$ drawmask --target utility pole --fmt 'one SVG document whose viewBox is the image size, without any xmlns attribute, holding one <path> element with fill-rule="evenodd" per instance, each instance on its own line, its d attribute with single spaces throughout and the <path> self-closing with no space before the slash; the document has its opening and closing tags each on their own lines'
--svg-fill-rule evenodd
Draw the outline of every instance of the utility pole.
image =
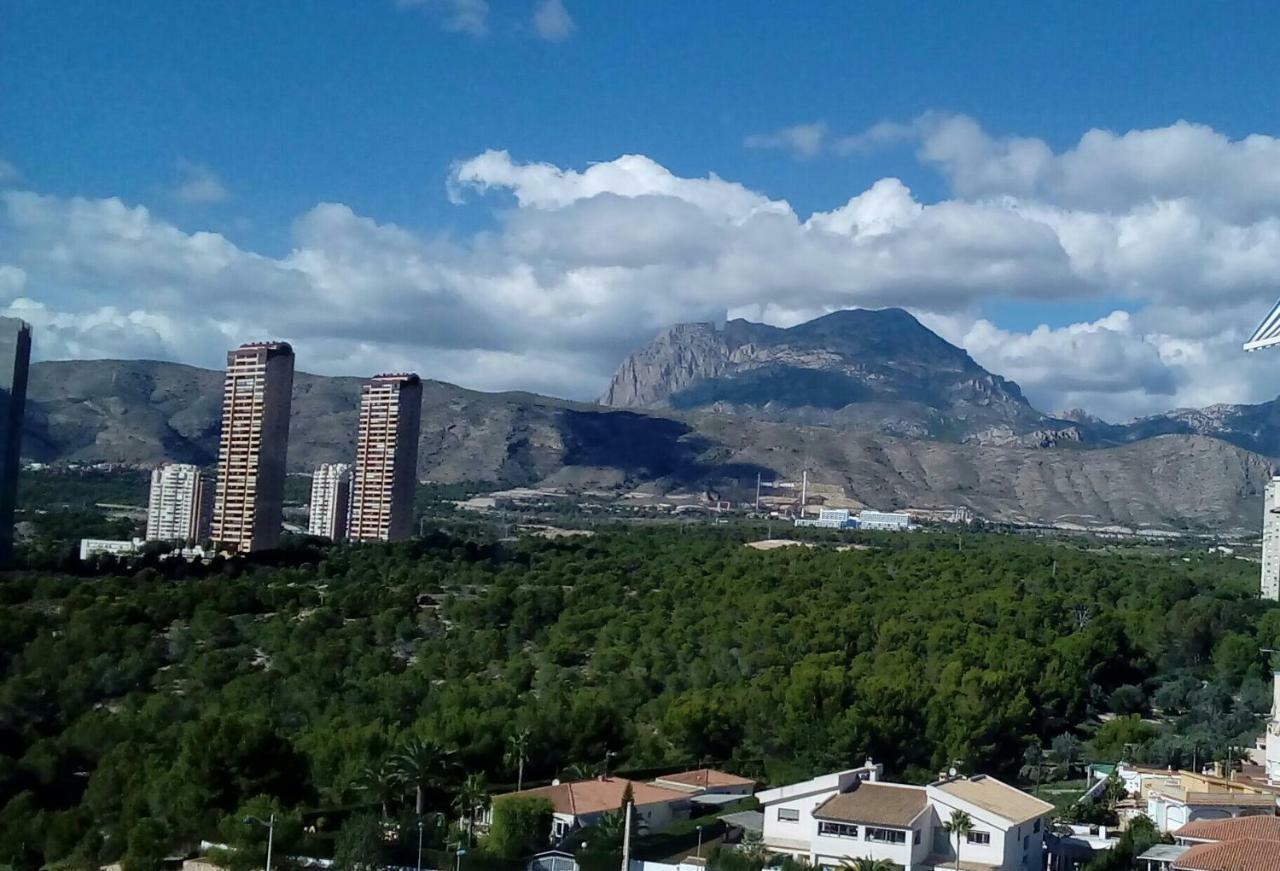
<svg viewBox="0 0 1280 871">
<path fill-rule="evenodd" d="M 268 828 L 268 838 L 265 867 L 265 871 L 270 871 L 271 867 L 273 844 L 274 827 L 276 820 L 273 812 L 266 821 L 254 816 L 245 816 L 242 821 L 245 825 L 251 825 L 256 824 Z"/>
<path fill-rule="evenodd" d="M 630 871 L 630 846 L 631 824 L 633 802 L 628 802 L 625 807 L 624 812 L 624 836 L 622 850 L 622 858 L 620 871 Z"/>
</svg>

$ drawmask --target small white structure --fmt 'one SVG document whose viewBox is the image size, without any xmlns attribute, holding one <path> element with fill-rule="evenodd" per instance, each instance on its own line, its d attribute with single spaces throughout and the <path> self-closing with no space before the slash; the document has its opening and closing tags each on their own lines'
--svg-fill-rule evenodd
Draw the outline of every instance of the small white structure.
<svg viewBox="0 0 1280 871">
<path fill-rule="evenodd" d="M 1192 822 L 1210 820 L 1224 820 L 1256 815 L 1274 816 L 1277 808 L 1276 796 L 1251 792 L 1217 792 L 1190 790 L 1177 786 L 1154 785 L 1149 789 L 1147 799 L 1147 815 L 1161 832 L 1173 832 Z"/>
<path fill-rule="evenodd" d="M 1046 818 L 1053 810 L 1053 806 L 986 775 L 944 778 L 924 787 L 882 782 L 882 767 L 867 759 L 865 766 L 758 793 L 764 816 L 764 844 L 770 850 L 803 858 L 815 866 L 837 867 L 847 860 L 863 858 L 888 860 L 908 871 L 923 871 L 955 862 L 956 845 L 942 827 L 955 811 L 965 811 L 975 826 L 959 849 L 962 865 L 1014 871 L 1036 871 L 1043 867 L 1043 836 Z"/>
<path fill-rule="evenodd" d="M 86 561 L 94 557 L 106 555 L 115 556 L 124 556 L 138 554 L 145 543 L 143 539 L 135 538 L 131 540 L 115 540 L 81 539 L 79 545 L 79 557 L 81 561 Z"/>
<path fill-rule="evenodd" d="M 872 510 L 864 510 L 859 513 L 857 520 L 858 527 L 865 530 L 904 531 L 911 529 L 911 519 L 909 514 L 904 512 L 884 512 Z"/>
<path fill-rule="evenodd" d="M 1261 598 L 1275 601 L 1280 600 L 1280 477 L 1273 477 L 1266 485 L 1264 499 L 1264 509 L 1262 529 L 1262 551 L 1260 591 Z"/>
</svg>

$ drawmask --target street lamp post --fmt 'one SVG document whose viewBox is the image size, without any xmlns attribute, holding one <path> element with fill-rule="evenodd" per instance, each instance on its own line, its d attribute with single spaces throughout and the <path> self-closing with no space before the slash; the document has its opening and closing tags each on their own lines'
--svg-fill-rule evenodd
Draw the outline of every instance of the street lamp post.
<svg viewBox="0 0 1280 871">
<path fill-rule="evenodd" d="M 456 858 L 455 871 L 460 871 L 460 865 L 462 856 L 467 852 L 465 848 L 458 848 L 456 852 Z"/>
<path fill-rule="evenodd" d="M 697 847 L 696 858 L 701 859 L 701 854 L 703 835 L 703 826 L 701 825 L 696 826 L 697 832 Z"/>
<path fill-rule="evenodd" d="M 268 840 L 265 867 L 265 871 L 271 871 L 271 864 L 273 844 L 275 817 L 273 812 L 266 821 L 254 816 L 247 816 L 242 820 L 245 825 L 255 824 L 263 826 L 268 829 Z"/>
<path fill-rule="evenodd" d="M 422 871 L 423 830 L 423 822 L 420 816 L 417 822 L 418 834 L 417 857 L 417 863 L 416 867 L 417 871 Z"/>
</svg>

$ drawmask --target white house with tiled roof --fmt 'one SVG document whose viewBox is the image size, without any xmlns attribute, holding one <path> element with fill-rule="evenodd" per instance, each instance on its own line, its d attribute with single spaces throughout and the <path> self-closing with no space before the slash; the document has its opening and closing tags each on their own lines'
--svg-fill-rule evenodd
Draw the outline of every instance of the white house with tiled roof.
<svg viewBox="0 0 1280 871">
<path fill-rule="evenodd" d="M 638 831 L 659 831 L 688 816 L 692 803 L 702 796 L 750 796 L 754 790 L 754 781 L 714 769 L 704 769 L 668 774 L 646 783 L 619 777 L 607 777 L 565 782 L 556 781 L 549 785 L 493 797 L 494 805 L 511 796 L 547 798 L 554 808 L 550 841 L 558 841 L 576 828 L 584 828 L 595 824 L 604 814 L 619 811 L 629 785 L 634 803 L 634 821 Z M 491 807 L 485 810 L 478 822 L 483 831 L 492 821 Z"/>
<path fill-rule="evenodd" d="M 969 871 L 1039 871 L 1043 866 L 1043 833 L 1053 806 L 988 776 L 945 778 L 923 787 L 882 781 L 882 767 L 869 760 L 864 766 L 757 793 L 764 817 L 764 844 L 773 851 L 793 855 L 825 869 L 835 869 L 848 859 L 885 859 L 909 871 L 955 868 L 955 845 L 942 827 L 956 809 L 967 812 L 975 828 L 960 846 L 960 867 Z"/>
</svg>

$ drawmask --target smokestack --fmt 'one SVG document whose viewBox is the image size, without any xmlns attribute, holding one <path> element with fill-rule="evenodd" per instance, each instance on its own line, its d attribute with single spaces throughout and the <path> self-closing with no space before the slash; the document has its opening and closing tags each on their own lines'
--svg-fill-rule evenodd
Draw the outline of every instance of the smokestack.
<svg viewBox="0 0 1280 871">
<path fill-rule="evenodd" d="M 802 518 L 805 516 L 807 503 L 807 469 L 803 471 L 802 482 L 802 493 L 800 505 L 800 515 Z"/>
</svg>

